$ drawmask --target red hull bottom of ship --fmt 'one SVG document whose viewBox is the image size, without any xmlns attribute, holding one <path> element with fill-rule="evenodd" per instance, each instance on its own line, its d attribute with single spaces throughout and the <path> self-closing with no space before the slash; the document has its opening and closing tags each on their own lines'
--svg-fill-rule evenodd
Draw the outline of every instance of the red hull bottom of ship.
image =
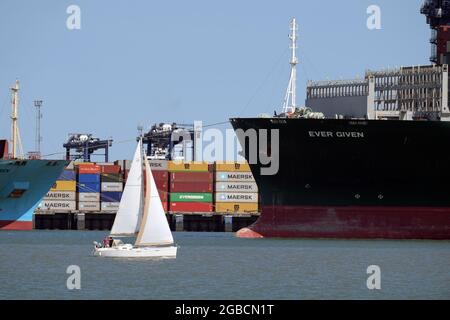
<svg viewBox="0 0 450 320">
<path fill-rule="evenodd" d="M 32 230 L 33 228 L 33 222 L 31 221 L 22 221 L 4 220 L 0 220 L 0 230 Z"/>
<path fill-rule="evenodd" d="M 354 239 L 421 239 L 444 240 L 450 239 L 450 208 L 398 207 L 316 207 L 294 206 L 265 206 L 259 219 L 251 226 L 238 231 L 237 238 L 331 238 Z"/>
</svg>

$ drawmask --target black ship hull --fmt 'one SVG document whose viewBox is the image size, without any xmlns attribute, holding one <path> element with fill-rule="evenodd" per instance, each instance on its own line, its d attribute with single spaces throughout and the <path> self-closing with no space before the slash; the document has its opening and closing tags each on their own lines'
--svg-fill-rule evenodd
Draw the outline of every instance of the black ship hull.
<svg viewBox="0 0 450 320">
<path fill-rule="evenodd" d="M 262 214 L 257 223 L 237 233 L 242 237 L 295 237 L 350 238 L 423 239 L 450 239 L 450 126 L 450 122 L 417 121 L 345 120 L 323 119 L 255 118 L 251 119 L 231 119 L 234 130 L 241 129 L 245 132 L 250 129 L 271 131 L 279 130 L 279 149 L 274 147 L 274 141 L 270 141 L 268 151 L 279 158 L 279 168 L 275 175 L 261 175 L 261 169 L 268 166 L 251 160 L 249 139 L 239 140 L 247 146 L 244 151 L 260 190 Z M 262 138 L 257 134 L 258 145 Z M 259 150 L 263 155 L 266 150 Z"/>
</svg>

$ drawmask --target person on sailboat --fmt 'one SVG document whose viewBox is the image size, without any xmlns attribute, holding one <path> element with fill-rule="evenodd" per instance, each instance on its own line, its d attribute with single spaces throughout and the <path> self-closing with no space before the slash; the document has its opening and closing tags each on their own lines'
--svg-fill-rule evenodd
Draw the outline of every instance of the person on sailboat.
<svg viewBox="0 0 450 320">
<path fill-rule="evenodd" d="M 113 236 L 109 236 L 108 240 L 108 244 L 110 248 L 113 246 L 114 241 L 112 237 Z"/>
<path fill-rule="evenodd" d="M 103 240 L 103 247 L 108 248 L 108 247 L 112 247 L 113 242 L 113 238 L 110 236 L 106 236 Z"/>
</svg>

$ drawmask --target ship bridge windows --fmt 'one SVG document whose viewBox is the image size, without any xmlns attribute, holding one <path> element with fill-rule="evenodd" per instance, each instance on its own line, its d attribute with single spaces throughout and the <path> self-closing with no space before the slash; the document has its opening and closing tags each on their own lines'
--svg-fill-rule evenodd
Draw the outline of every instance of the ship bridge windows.
<svg viewBox="0 0 450 320">
<path fill-rule="evenodd" d="M 24 189 L 15 189 L 9 194 L 9 198 L 19 198 L 23 196 L 23 194 L 28 190 Z"/>
</svg>

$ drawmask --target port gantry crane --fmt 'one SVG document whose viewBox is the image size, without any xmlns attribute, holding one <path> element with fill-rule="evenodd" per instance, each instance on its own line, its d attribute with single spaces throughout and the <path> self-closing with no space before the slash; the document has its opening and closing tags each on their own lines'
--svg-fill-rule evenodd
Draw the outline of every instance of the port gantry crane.
<svg viewBox="0 0 450 320">
<path fill-rule="evenodd" d="M 66 160 L 70 161 L 71 160 L 83 159 L 84 162 L 91 162 L 91 155 L 96 151 L 100 149 L 104 149 L 105 150 L 104 154 L 97 154 L 100 155 L 104 155 L 106 163 L 109 159 L 109 149 L 112 145 L 113 139 L 103 140 L 98 139 L 100 138 L 94 138 L 92 134 L 70 134 L 67 142 L 63 146 L 66 150 Z M 71 154 L 72 149 L 76 150 L 76 154 Z"/>
<path fill-rule="evenodd" d="M 176 145 L 181 144 L 186 147 L 184 143 L 191 140 L 194 144 L 195 132 L 193 124 L 180 124 L 174 123 L 170 124 L 166 123 L 160 123 L 158 124 L 154 124 L 148 132 L 143 135 L 143 144 L 147 144 L 147 156 L 148 156 L 154 159 L 160 159 L 173 160 L 173 150 Z M 183 156 L 187 158 L 187 151 L 185 147 L 183 150 Z"/>
</svg>

